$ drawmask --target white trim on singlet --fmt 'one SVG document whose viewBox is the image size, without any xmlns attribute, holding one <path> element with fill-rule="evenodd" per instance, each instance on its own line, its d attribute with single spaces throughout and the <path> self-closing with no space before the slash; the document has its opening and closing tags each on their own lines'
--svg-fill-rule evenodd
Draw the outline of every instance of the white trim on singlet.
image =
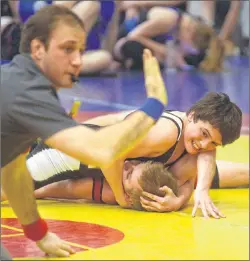
<svg viewBox="0 0 250 261">
<path fill-rule="evenodd" d="M 80 161 L 73 158 L 63 153 L 58 150 L 50 148 L 46 148 L 27 159 L 26 164 L 28 169 L 34 181 L 44 181 L 56 175 L 59 175 L 66 172 L 71 171 L 75 171 L 80 169 Z"/>
<path fill-rule="evenodd" d="M 161 116 L 161 118 L 165 118 L 165 119 L 167 118 L 165 117 L 170 118 L 178 125 L 180 129 L 180 133 L 178 135 L 177 140 L 178 142 L 180 138 L 183 130 L 183 123 L 182 119 L 178 116 L 173 113 L 176 111 L 164 111 Z M 119 115 L 119 119 L 122 120 L 124 120 L 127 116 L 133 112 L 137 111 L 135 110 L 131 110 L 133 111 L 127 111 L 122 113 L 122 115 Z"/>
<path fill-rule="evenodd" d="M 178 135 L 177 140 L 178 142 L 180 138 L 182 133 L 183 127 L 183 122 L 180 117 L 175 115 L 174 112 L 175 111 L 168 112 L 170 111 L 164 111 L 161 116 L 162 117 L 167 117 L 173 119 L 178 125 L 180 129 L 180 133 Z"/>
<path fill-rule="evenodd" d="M 165 118 L 166 120 L 166 117 L 170 118 L 178 125 L 180 129 L 180 133 L 178 135 L 177 140 L 178 142 L 180 138 L 183 130 L 183 123 L 182 119 L 178 116 L 173 113 L 176 111 L 164 111 L 161 116 L 161 118 Z M 125 119 L 127 116 L 133 112 L 137 111 L 135 110 L 131 111 L 125 112 L 121 115 L 120 120 L 121 120 Z"/>
</svg>

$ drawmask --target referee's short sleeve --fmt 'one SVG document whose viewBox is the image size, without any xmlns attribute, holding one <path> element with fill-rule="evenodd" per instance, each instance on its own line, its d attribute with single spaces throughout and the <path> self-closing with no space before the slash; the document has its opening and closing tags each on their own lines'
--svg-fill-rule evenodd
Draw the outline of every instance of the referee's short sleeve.
<svg viewBox="0 0 250 261">
<path fill-rule="evenodd" d="M 28 88 L 23 92 L 19 95 L 17 95 L 15 100 L 10 109 L 10 117 L 19 125 L 32 135 L 40 137 L 44 140 L 48 138 L 54 134 L 64 129 L 80 125 L 70 117 L 67 114 L 64 109 L 61 105 L 58 99 L 51 89 L 46 86 L 40 86 L 35 88 Z"/>
</svg>

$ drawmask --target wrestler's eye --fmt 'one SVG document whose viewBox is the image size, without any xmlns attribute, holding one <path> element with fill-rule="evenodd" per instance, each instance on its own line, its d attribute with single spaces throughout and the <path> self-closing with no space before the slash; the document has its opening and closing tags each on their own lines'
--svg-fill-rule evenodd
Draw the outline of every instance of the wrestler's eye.
<svg viewBox="0 0 250 261">
<path fill-rule="evenodd" d="M 69 47 L 65 47 L 67 48 L 64 48 L 65 53 L 67 53 L 68 54 L 73 52 L 74 50 L 74 48 Z"/>
<path fill-rule="evenodd" d="M 204 131 L 202 131 L 202 135 L 206 138 L 208 137 L 207 133 Z"/>
</svg>

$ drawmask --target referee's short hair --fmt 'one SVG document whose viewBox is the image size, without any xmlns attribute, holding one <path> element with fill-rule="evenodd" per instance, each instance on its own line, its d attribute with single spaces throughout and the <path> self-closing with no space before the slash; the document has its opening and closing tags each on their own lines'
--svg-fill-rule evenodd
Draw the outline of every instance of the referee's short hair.
<svg viewBox="0 0 250 261">
<path fill-rule="evenodd" d="M 35 39 L 39 39 L 44 45 L 47 50 L 49 43 L 51 34 L 58 24 L 58 23 L 62 22 L 70 26 L 75 27 L 80 27 L 85 31 L 84 25 L 81 19 L 74 13 L 68 8 L 60 5 L 49 5 L 42 8 L 29 18 L 24 25 L 21 35 L 21 39 L 19 49 L 19 53 L 31 53 L 31 42 Z"/>
</svg>

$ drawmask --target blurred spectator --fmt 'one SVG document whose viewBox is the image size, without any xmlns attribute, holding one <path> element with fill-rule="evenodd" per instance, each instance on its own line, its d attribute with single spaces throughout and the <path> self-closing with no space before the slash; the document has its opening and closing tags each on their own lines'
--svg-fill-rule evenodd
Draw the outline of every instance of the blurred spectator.
<svg viewBox="0 0 250 261">
<path fill-rule="evenodd" d="M 169 53 L 175 58 L 174 66 L 183 70 L 188 70 L 191 68 L 199 68 L 205 71 L 220 71 L 222 66 L 223 58 L 223 47 L 220 42 L 213 29 L 202 21 L 200 18 L 192 16 L 187 13 L 175 9 L 162 7 L 152 7 L 146 15 L 146 20 L 141 22 L 139 19 L 139 25 L 138 25 L 124 37 L 120 38 L 116 44 L 114 50 L 114 55 L 116 59 L 131 69 L 142 69 L 141 53 L 145 47 L 151 49 L 163 67 L 166 58 Z M 170 51 L 166 47 L 166 42 L 171 41 L 172 39 L 175 43 L 175 49 Z"/>
<path fill-rule="evenodd" d="M 86 47 L 86 52 L 82 57 L 84 65 L 82 70 L 82 74 L 87 74 L 98 73 L 104 71 L 111 66 L 113 61 L 111 53 L 117 38 L 119 15 L 119 10 L 120 2 L 110 1 L 74 1 L 30 0 L 4 1 L 0 3 L 5 15 L 6 13 L 11 15 L 12 19 L 8 18 L 5 22 L 0 24 L 5 24 L 4 31 L 1 38 L 2 47 L 1 52 L 1 60 L 11 60 L 18 52 L 20 37 L 21 24 L 25 22 L 31 15 L 44 6 L 50 4 L 60 4 L 72 9 L 83 21 L 88 35 Z"/>
<path fill-rule="evenodd" d="M 9 1 L 7 0 L 1 0 L 1 17 L 7 16 L 12 17 L 13 17 L 12 11 L 10 5 L 9 6 Z"/>
<path fill-rule="evenodd" d="M 241 47 L 242 33 L 240 22 L 240 12 L 243 2 L 240 0 L 235 1 L 229 0 L 217 1 L 219 0 L 213 0 L 209 1 L 202 1 L 202 8 L 201 12 L 203 13 L 204 18 L 207 22 L 209 24 L 215 28 L 219 35 L 220 39 L 224 42 L 225 50 L 225 55 L 230 55 L 234 54 L 235 50 L 235 46 Z"/>
<path fill-rule="evenodd" d="M 54 0 L 19 0 L 13 2 L 19 2 L 18 6 L 17 4 L 18 12 L 19 16 L 22 23 L 25 23 L 29 17 L 35 13 L 44 6 L 52 4 L 52 1 Z"/>
<path fill-rule="evenodd" d="M 17 9 L 17 4 L 19 3 L 15 1 L 1 0 L 1 63 L 11 60 L 15 55 L 19 53 L 19 44 L 20 40 L 21 26 L 19 17 Z"/>
<path fill-rule="evenodd" d="M 162 6 L 169 7 L 178 8 L 179 10 L 186 11 L 187 7 L 187 0 L 173 0 L 171 1 L 122 1 L 121 5 L 121 9 L 120 24 L 122 24 L 123 30 L 124 31 L 128 33 L 129 32 L 133 29 L 141 22 L 140 19 L 142 13 L 147 13 L 147 11 L 153 7 L 158 6 Z"/>
<path fill-rule="evenodd" d="M 82 57 L 84 65 L 82 69 L 81 75 L 96 75 L 100 73 L 106 72 L 112 65 L 113 60 L 112 57 L 112 50 L 117 38 L 119 16 L 119 12 L 120 2 L 116 1 L 54 1 L 54 4 L 61 4 L 70 8 L 81 18 L 84 23 L 88 36 L 86 46 L 86 51 Z"/>
<path fill-rule="evenodd" d="M 7 0 L 2 0 L 1 3 L 1 60 L 5 60 L 7 61 L 11 60 L 15 55 L 19 53 L 20 36 L 22 25 L 27 19 L 37 11 L 44 6 L 52 3 L 52 0 L 14 0 L 16 1 L 11 0 L 5 1 Z"/>
</svg>

